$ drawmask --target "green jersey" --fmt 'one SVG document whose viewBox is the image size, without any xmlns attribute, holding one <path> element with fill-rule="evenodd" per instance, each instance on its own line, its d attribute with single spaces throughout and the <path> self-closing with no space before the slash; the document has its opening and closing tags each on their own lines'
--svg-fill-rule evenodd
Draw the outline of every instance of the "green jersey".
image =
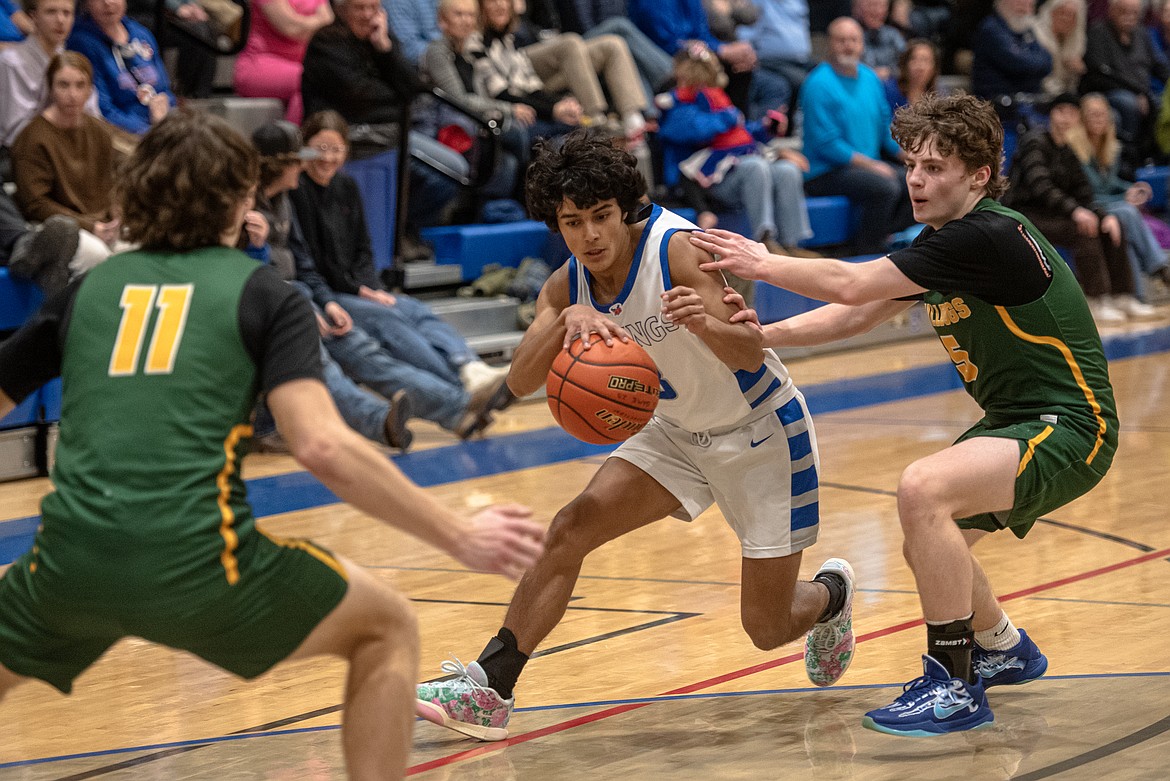
<svg viewBox="0 0 1170 781">
<path fill-rule="evenodd" d="M 209 248 L 181 254 L 132 252 L 112 257 L 74 285 L 7 345 L 14 371 L 31 349 L 58 356 L 63 385 L 63 407 L 53 480 L 55 490 L 42 501 L 43 526 L 37 537 L 34 567 L 62 571 L 73 569 L 83 560 L 103 562 L 118 577 L 92 581 L 95 601 L 117 595 L 162 612 L 237 582 L 242 558 L 247 556 L 254 522 L 239 469 L 251 432 L 250 419 L 258 392 L 298 377 L 320 377 L 319 344 L 308 302 L 272 271 L 230 248 Z M 52 361 L 32 373 L 42 380 L 56 369 Z M 0 387 L 11 390 L 6 371 L 0 374 Z"/>
<path fill-rule="evenodd" d="M 1117 445 L 1118 427 L 1115 404 L 1102 344 L 1084 296 L 1071 270 L 1051 245 L 1025 217 L 986 198 L 967 215 L 936 230 L 925 229 L 912 247 L 891 254 L 891 260 L 910 279 L 927 290 L 923 297 L 933 327 L 963 381 L 963 386 L 985 412 L 984 424 L 992 428 L 1035 419 L 1077 427 L 1088 435 L 1084 461 L 1104 472 Z"/>
</svg>

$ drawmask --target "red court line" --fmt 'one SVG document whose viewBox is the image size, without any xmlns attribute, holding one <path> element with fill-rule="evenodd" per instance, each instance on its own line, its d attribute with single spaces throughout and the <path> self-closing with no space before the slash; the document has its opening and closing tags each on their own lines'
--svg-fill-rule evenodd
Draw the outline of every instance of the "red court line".
<svg viewBox="0 0 1170 781">
<path fill-rule="evenodd" d="M 511 737 L 506 740 L 480 746 L 416 765 L 409 768 L 406 775 L 414 775 L 543 737 L 639 709 L 655 703 L 650 701 L 616 706 Z M 1000 596 L 999 601 L 1008 601 L 1050 590 L 1157 559 L 1170 556 L 1170 548 L 1145 554 L 1139 557 Z M 666 696 L 693 693 L 733 680 L 755 674 L 802 659 L 804 653 L 795 653 L 672 690 L 657 696 Z M 867 633 L 856 638 L 858 643 L 876 639 L 923 625 L 923 619 L 916 619 Z"/>
</svg>

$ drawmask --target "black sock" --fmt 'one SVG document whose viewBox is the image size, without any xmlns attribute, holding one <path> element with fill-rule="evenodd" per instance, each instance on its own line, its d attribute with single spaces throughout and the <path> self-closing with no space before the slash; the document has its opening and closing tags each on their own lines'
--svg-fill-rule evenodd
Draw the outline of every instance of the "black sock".
<svg viewBox="0 0 1170 781">
<path fill-rule="evenodd" d="M 820 583 L 828 588 L 829 596 L 827 606 L 818 618 L 817 623 L 825 621 L 837 615 L 844 608 L 847 592 L 846 580 L 839 574 L 835 572 L 820 572 L 813 578 L 813 582 Z"/>
<path fill-rule="evenodd" d="M 511 699 L 515 685 L 529 657 L 518 650 L 516 638 L 510 630 L 502 627 L 496 636 L 490 640 L 477 661 L 486 673 L 489 684 L 503 699 Z"/>
<path fill-rule="evenodd" d="M 973 684 L 974 678 L 972 667 L 972 650 L 974 645 L 973 614 L 965 618 L 940 624 L 927 622 L 927 632 L 928 654 L 946 668 L 953 678 L 958 678 Z"/>
</svg>

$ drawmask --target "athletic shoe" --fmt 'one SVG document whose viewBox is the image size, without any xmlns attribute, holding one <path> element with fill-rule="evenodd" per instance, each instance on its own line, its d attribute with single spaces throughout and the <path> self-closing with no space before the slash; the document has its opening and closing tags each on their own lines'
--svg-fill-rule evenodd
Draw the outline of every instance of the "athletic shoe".
<svg viewBox="0 0 1170 781">
<path fill-rule="evenodd" d="M 844 605 L 836 615 L 813 626 L 806 636 L 804 659 L 807 676 L 812 683 L 819 686 L 829 686 L 841 678 L 851 663 L 855 648 L 855 639 L 852 627 L 852 606 L 855 590 L 855 576 L 851 566 L 843 559 L 831 558 L 822 565 L 817 574 L 831 572 L 840 576 L 845 580 L 846 593 Z"/>
<path fill-rule="evenodd" d="M 1003 685 L 1016 685 L 1030 682 L 1043 676 L 1048 666 L 1048 659 L 1021 628 L 1019 642 L 1009 650 L 1000 651 L 983 649 L 976 643 L 973 651 L 972 660 L 973 669 L 980 675 L 985 688 Z"/>
<path fill-rule="evenodd" d="M 474 397 L 479 394 L 494 392 L 500 379 L 505 378 L 509 371 L 509 365 L 494 367 L 488 365 L 481 360 L 475 359 L 463 365 L 459 371 L 461 381 L 465 389 Z"/>
<path fill-rule="evenodd" d="M 416 714 L 425 720 L 483 741 L 498 741 L 508 738 L 507 724 L 514 707 L 514 699 L 503 700 L 488 684 L 486 673 L 476 661 L 465 666 L 457 659 L 442 662 L 441 669 L 456 676 L 450 679 L 419 684 L 417 688 Z"/>
<path fill-rule="evenodd" d="M 863 717 L 862 724 L 865 728 L 888 734 L 917 737 L 926 737 L 981 728 L 990 725 L 995 719 L 988 704 L 982 682 L 969 683 L 961 679 L 952 678 L 944 666 L 928 655 L 923 655 L 924 675 L 904 685 L 904 692 L 890 705 L 869 712 Z"/>
<path fill-rule="evenodd" d="M 393 394 L 390 399 L 390 409 L 384 424 L 386 443 L 391 447 L 406 453 L 413 441 L 413 434 L 407 425 L 413 411 L 410 397 L 404 389 L 400 389 Z"/>
</svg>

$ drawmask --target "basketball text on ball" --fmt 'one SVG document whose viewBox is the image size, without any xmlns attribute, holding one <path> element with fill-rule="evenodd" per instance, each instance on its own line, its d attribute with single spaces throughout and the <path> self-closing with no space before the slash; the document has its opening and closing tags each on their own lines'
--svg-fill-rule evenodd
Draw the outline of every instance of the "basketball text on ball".
<svg viewBox="0 0 1170 781">
<path fill-rule="evenodd" d="M 656 366 L 646 351 L 632 340 L 627 342 L 616 340 L 608 346 L 601 338 L 591 335 L 586 339 L 576 340 L 553 359 L 546 382 L 549 408 L 558 424 L 577 439 L 596 444 L 615 444 L 625 440 L 642 429 L 653 415 L 661 396 L 661 385 Z"/>
<path fill-rule="evenodd" d="M 627 431 L 631 433 L 636 433 L 644 427 L 645 423 L 642 421 L 633 421 L 616 412 L 605 409 L 596 411 L 595 416 L 604 426 L 607 431 Z"/>
<path fill-rule="evenodd" d="M 633 378 L 614 375 L 609 378 L 608 387 L 613 390 L 647 394 L 656 397 L 660 394 L 660 388 L 649 385 Z"/>
</svg>

